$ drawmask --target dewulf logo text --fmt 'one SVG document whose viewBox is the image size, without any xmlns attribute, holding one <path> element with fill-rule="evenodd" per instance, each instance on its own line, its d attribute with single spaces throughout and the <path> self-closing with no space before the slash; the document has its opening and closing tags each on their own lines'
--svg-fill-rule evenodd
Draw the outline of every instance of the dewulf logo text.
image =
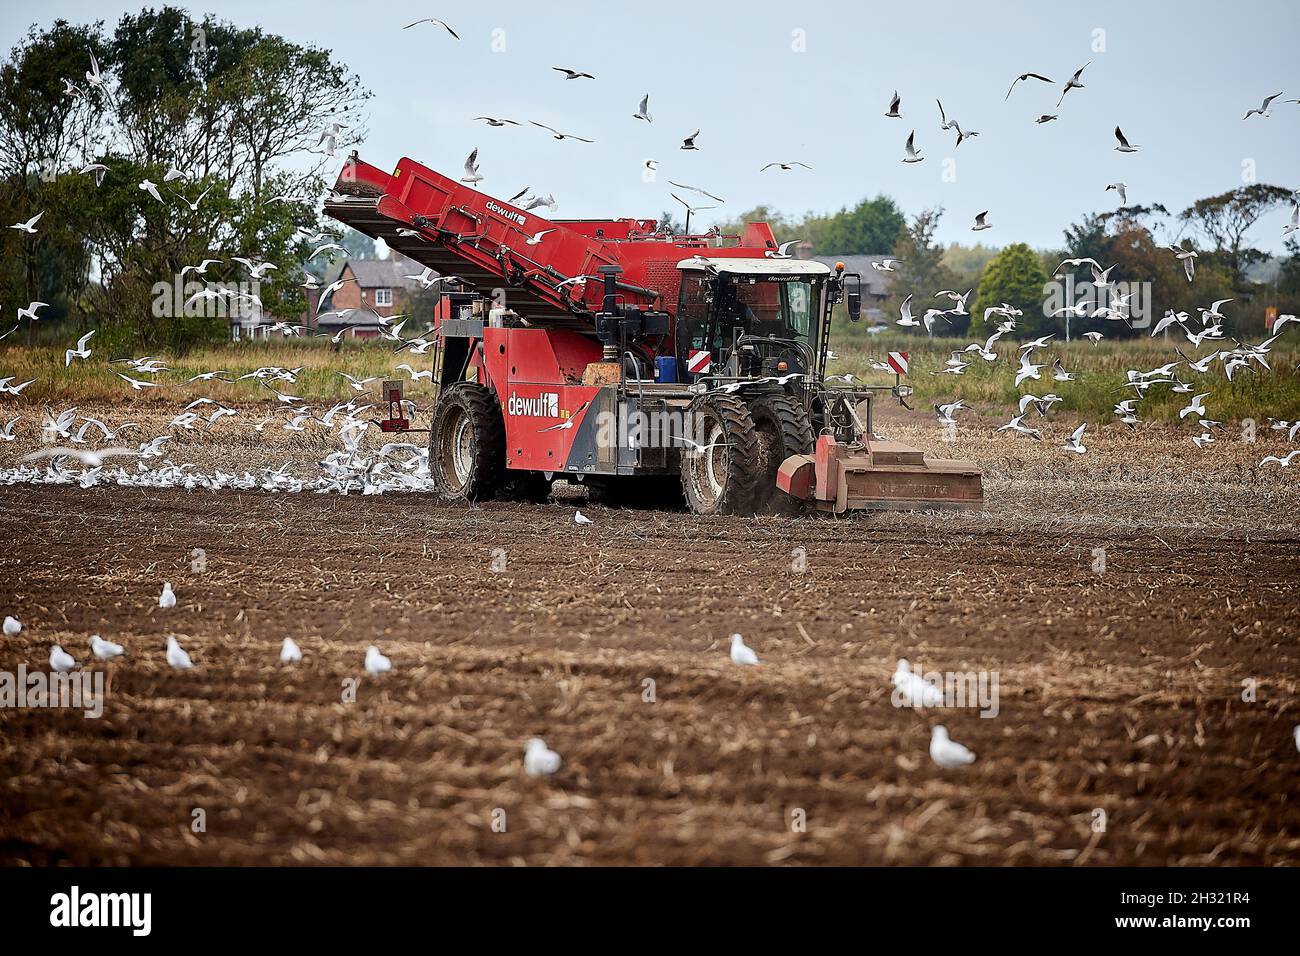
<svg viewBox="0 0 1300 956">
<path fill-rule="evenodd" d="M 488 211 L 517 223 L 522 226 L 526 221 L 526 216 L 520 212 L 507 209 L 489 200 L 485 205 Z"/>
<path fill-rule="evenodd" d="M 534 398 L 525 398 L 512 393 L 508 402 L 508 413 L 512 416 L 541 417 L 559 417 L 557 393 L 544 393 Z"/>
</svg>

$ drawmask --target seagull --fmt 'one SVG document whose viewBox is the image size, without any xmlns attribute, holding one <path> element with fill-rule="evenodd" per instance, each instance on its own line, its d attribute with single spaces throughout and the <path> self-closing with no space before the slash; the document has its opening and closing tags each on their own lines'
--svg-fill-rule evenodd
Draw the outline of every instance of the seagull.
<svg viewBox="0 0 1300 956">
<path fill-rule="evenodd" d="M 1048 83 L 1053 83 L 1054 81 L 1047 77 L 1037 73 L 1031 72 L 1027 72 L 1019 75 L 1013 82 L 1009 88 L 1004 101 L 1008 100 L 1017 83 L 1030 79 L 1034 79 Z"/>
<path fill-rule="evenodd" d="M 553 138 L 558 141 L 566 139 L 573 139 L 587 143 L 593 143 L 595 140 L 588 139 L 571 134 L 563 133 L 549 126 L 530 120 L 529 122 L 533 125 L 546 130 L 553 134 Z"/>
<path fill-rule="evenodd" d="M 1014 417 L 1007 423 L 997 428 L 997 432 L 1008 430 L 1025 435 L 1036 441 L 1041 441 L 1042 435 L 1040 430 L 1023 424 L 1023 419 L 1024 415 L 1021 414 Z"/>
<path fill-rule="evenodd" d="M 90 357 L 92 351 L 87 346 L 87 341 L 95 334 L 95 330 L 91 330 L 79 338 L 75 349 L 69 349 L 65 350 L 65 368 L 70 367 L 71 362 L 74 357 L 85 359 Z"/>
<path fill-rule="evenodd" d="M 88 641 L 93 655 L 101 661 L 109 661 L 124 654 L 124 648 L 120 645 L 103 639 L 98 635 L 92 635 Z"/>
<path fill-rule="evenodd" d="M 1128 141 L 1122 132 L 1119 126 L 1116 126 L 1114 134 L 1120 144 L 1114 150 L 1124 153 L 1136 153 L 1140 148 L 1139 146 L 1132 146 Z"/>
<path fill-rule="evenodd" d="M 900 307 L 900 313 L 901 317 L 896 324 L 906 327 L 914 327 L 920 324 L 913 316 L 911 309 L 911 301 L 913 296 L 910 292 L 903 302 Z"/>
<path fill-rule="evenodd" d="M 587 525 L 593 523 L 591 519 L 586 516 L 579 510 L 575 511 L 574 521 L 575 525 Z"/>
<path fill-rule="evenodd" d="M 364 669 L 372 676 L 391 671 L 392 667 L 391 660 L 380 652 L 376 645 L 371 644 L 367 648 L 364 661 Z"/>
<path fill-rule="evenodd" d="M 1233 297 L 1214 301 L 1209 309 L 1198 308 L 1197 311 L 1201 314 L 1203 326 L 1208 325 L 1211 319 L 1217 319 L 1222 320 L 1226 318 L 1220 311 L 1221 307 L 1227 303 L 1234 301 Z M 1276 333 L 1280 318 L 1275 322 L 1273 331 Z"/>
<path fill-rule="evenodd" d="M 289 637 L 285 637 L 282 646 L 280 654 L 280 663 L 295 663 L 302 661 L 302 653 L 298 645 Z"/>
<path fill-rule="evenodd" d="M 562 760 L 559 754 L 549 749 L 541 738 L 532 738 L 526 742 L 524 761 L 525 772 L 530 776 L 548 776 L 557 772 L 561 766 Z"/>
<path fill-rule="evenodd" d="M 761 167 L 760 172 L 765 171 L 770 168 L 777 167 L 784 171 L 791 171 L 795 166 L 799 166 L 809 170 L 813 170 L 811 166 L 805 163 L 798 161 L 789 161 L 787 162 L 771 162 Z"/>
<path fill-rule="evenodd" d="M 167 636 L 166 661 L 173 669 L 190 669 L 193 665 L 190 656 L 179 644 L 174 636 Z"/>
<path fill-rule="evenodd" d="M 914 137 L 915 131 L 913 130 L 909 135 L 905 145 L 905 156 L 902 162 L 907 163 L 920 163 L 924 158 L 917 153 L 914 148 Z"/>
<path fill-rule="evenodd" d="M 1053 367 L 1053 378 L 1055 381 L 1068 382 L 1072 382 L 1076 380 L 1075 375 L 1066 371 L 1059 356 L 1054 362 Z"/>
<path fill-rule="evenodd" d="M 908 659 L 899 659 L 892 680 L 893 685 L 898 689 L 905 705 L 917 708 L 943 706 L 944 697 L 941 689 L 917 674 L 913 674 Z"/>
<path fill-rule="evenodd" d="M 1280 92 L 1266 97 L 1262 101 L 1260 107 L 1256 109 L 1250 109 L 1243 115 L 1243 120 L 1247 119 L 1251 116 L 1257 114 L 1264 118 L 1271 118 L 1270 108 L 1271 102 L 1283 94 Z"/>
<path fill-rule="evenodd" d="M 1107 185 L 1104 191 L 1116 191 L 1119 198 L 1121 207 L 1127 205 L 1127 201 L 1126 194 L 1127 184 L 1121 181 Z"/>
<path fill-rule="evenodd" d="M 872 261 L 870 264 L 873 269 L 880 272 L 895 272 L 895 265 L 903 264 L 902 260 L 891 258 L 887 258 L 877 261 Z"/>
<path fill-rule="evenodd" d="M 170 582 L 165 582 L 159 600 L 159 607 L 165 609 L 173 608 L 176 604 L 177 599 Z"/>
<path fill-rule="evenodd" d="M 901 99 L 897 91 L 895 91 L 891 100 L 888 111 L 884 115 L 890 118 L 901 118 L 902 114 L 898 111 L 901 104 Z"/>
<path fill-rule="evenodd" d="M 932 734 L 929 750 L 930 755 L 935 764 L 945 769 L 951 769 L 973 763 L 976 758 L 975 754 L 963 745 L 951 740 L 946 729 L 943 725 L 936 725 L 932 730 Z"/>
<path fill-rule="evenodd" d="M 699 136 L 701 131 L 698 129 L 691 134 L 683 139 L 682 145 L 680 147 L 681 150 L 698 150 L 698 148 L 695 144 L 695 139 Z"/>
<path fill-rule="evenodd" d="M 1076 429 L 1062 446 L 1062 450 L 1079 454 L 1084 454 L 1087 450 L 1082 441 L 1083 436 L 1088 423 L 1083 423 Z"/>
<path fill-rule="evenodd" d="M 697 193 L 720 203 L 725 203 L 725 200 L 701 188 L 675 182 L 670 180 L 669 184 L 678 188 Z"/>
<path fill-rule="evenodd" d="M 446 31 L 456 39 L 460 39 L 458 35 L 448 24 L 441 20 L 434 18 L 424 18 L 406 25 L 402 29 L 409 29 L 422 23 L 428 23 L 443 27 Z"/>
<path fill-rule="evenodd" d="M 215 264 L 220 264 L 224 260 L 209 259 L 205 259 L 198 265 L 188 265 L 183 267 L 180 274 L 182 278 L 188 273 L 192 271 L 199 275 L 205 275 L 208 267 Z"/>
<path fill-rule="evenodd" d="M 131 385 L 132 390 L 139 391 L 146 388 L 153 388 L 158 387 L 158 383 L 139 380 L 133 378 L 122 373 L 114 373 L 120 378 L 127 382 Z"/>
<path fill-rule="evenodd" d="M 90 55 L 91 63 L 91 70 L 87 71 L 85 75 L 86 79 L 91 86 L 97 87 L 101 87 L 104 81 L 96 58 L 92 52 Z"/>
<path fill-rule="evenodd" d="M 1203 393 L 1194 396 L 1190 404 L 1179 411 L 1179 416 L 1180 420 L 1190 415 L 1194 414 L 1199 418 L 1204 417 L 1206 411 L 1203 405 L 1203 400 L 1208 397 L 1212 393 Z"/>
<path fill-rule="evenodd" d="M 1079 68 L 1067 82 L 1063 88 L 1060 98 L 1057 105 L 1059 107 L 1063 101 L 1065 95 L 1072 89 L 1081 89 L 1085 86 L 1079 81 L 1084 70 L 1090 65 L 1091 60 L 1083 66 Z"/>
<path fill-rule="evenodd" d="M 1261 467 L 1270 463 L 1276 463 L 1282 468 L 1286 468 L 1290 466 L 1293 460 L 1300 455 L 1300 449 L 1296 449 L 1288 453 L 1285 457 L 1271 456 L 1267 456 L 1259 462 Z M 12 619 L 6 618 L 6 625 Z"/>
<path fill-rule="evenodd" d="M 137 185 L 139 189 L 147 192 L 156 200 L 160 202 L 163 201 L 156 184 L 146 179 Z"/>
<path fill-rule="evenodd" d="M 536 233 L 526 240 L 526 244 L 531 246 L 539 244 L 542 238 L 549 233 L 556 231 L 556 228 L 549 228 Z"/>
<path fill-rule="evenodd" d="M 97 187 L 101 185 L 107 171 L 108 167 L 101 163 L 89 163 L 78 172 L 82 174 L 94 173 L 95 181 Z"/>
<path fill-rule="evenodd" d="M 640 102 L 637 112 L 634 114 L 634 118 L 645 121 L 652 124 L 653 119 L 648 110 L 648 103 L 649 95 L 648 93 L 643 96 Z"/>
<path fill-rule="evenodd" d="M 50 667 L 55 671 L 62 673 L 67 673 L 77 666 L 76 660 L 70 655 L 58 644 L 54 644 L 51 649 L 49 659 Z"/>
<path fill-rule="evenodd" d="M 1035 120 L 1035 124 L 1042 125 L 1059 119 L 1059 115 L 1055 114 L 1042 114 Z"/>
<path fill-rule="evenodd" d="M 496 127 L 502 127 L 506 125 L 520 125 L 516 120 L 505 118 L 498 118 L 487 116 L 479 116 L 474 118 L 475 121 L 481 120 L 487 122 L 489 126 Z"/>
<path fill-rule="evenodd" d="M 1020 366 L 1016 373 L 1014 384 L 1017 388 L 1025 379 L 1040 379 L 1040 371 L 1044 366 L 1041 364 L 1033 364 L 1029 362 L 1030 353 L 1028 351 L 1021 353 L 1020 362 Z"/>
<path fill-rule="evenodd" d="M 552 67 L 551 69 L 555 71 L 565 73 L 565 80 L 573 80 L 582 78 L 593 79 L 594 81 L 594 76 L 588 73 L 561 67 Z"/>
<path fill-rule="evenodd" d="M 231 261 L 243 265 L 249 272 L 250 278 L 257 280 L 263 279 L 267 270 L 277 270 L 278 267 L 269 262 L 256 263 L 245 257 L 232 256 Z M 308 258 L 313 258 L 321 251 L 318 249 Z M 342 250 L 341 246 L 337 247 Z"/>
<path fill-rule="evenodd" d="M 21 632 L 22 626 L 20 622 L 12 616 L 5 616 L 3 623 L 3 633 L 7 636 L 15 636 Z"/>
<path fill-rule="evenodd" d="M 35 226 L 44 215 L 44 210 L 25 222 L 21 222 L 13 224 L 9 228 L 22 231 L 31 234 L 37 233 Z"/>
<path fill-rule="evenodd" d="M 478 151 L 477 146 L 469 155 L 464 165 L 465 174 L 460 181 L 468 183 L 476 183 L 482 181 L 483 177 L 479 173 L 479 167 L 477 161 Z"/>
<path fill-rule="evenodd" d="M 731 636 L 730 656 L 733 663 L 744 666 L 751 666 L 759 664 L 759 660 L 755 652 L 745 644 L 740 634 L 734 632 Z"/>
<path fill-rule="evenodd" d="M 7 423 L 0 426 L 0 440 L 7 441 L 15 441 L 14 428 L 17 422 L 21 420 L 21 416 L 16 416 Z"/>
<path fill-rule="evenodd" d="M 985 222 L 989 211 L 985 210 L 976 216 L 974 225 L 972 227 L 972 231 L 981 231 L 987 229 L 992 228 L 992 224 Z"/>
</svg>

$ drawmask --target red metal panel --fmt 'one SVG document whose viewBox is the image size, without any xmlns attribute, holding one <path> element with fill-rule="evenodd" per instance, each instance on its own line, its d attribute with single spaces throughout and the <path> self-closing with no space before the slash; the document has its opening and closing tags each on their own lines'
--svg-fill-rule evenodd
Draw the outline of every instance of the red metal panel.
<svg viewBox="0 0 1300 956">
<path fill-rule="evenodd" d="M 502 409 L 505 421 L 507 468 L 543 471 L 562 471 L 579 427 L 592 408 L 591 404 L 599 390 L 596 386 L 511 383 L 501 390 Z"/>
</svg>

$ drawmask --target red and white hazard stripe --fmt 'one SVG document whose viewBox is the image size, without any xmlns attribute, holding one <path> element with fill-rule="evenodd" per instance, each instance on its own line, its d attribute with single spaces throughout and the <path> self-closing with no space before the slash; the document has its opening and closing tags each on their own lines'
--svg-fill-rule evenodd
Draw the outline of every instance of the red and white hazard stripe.
<svg viewBox="0 0 1300 956">
<path fill-rule="evenodd" d="M 706 350 L 690 350 L 688 354 L 687 363 L 687 371 L 692 374 L 700 374 L 705 373 L 709 370 L 711 363 L 711 352 Z"/>
<path fill-rule="evenodd" d="M 890 367 L 899 375 L 907 375 L 909 368 L 909 352 L 894 352 L 890 351 L 888 355 L 887 361 Z"/>
</svg>

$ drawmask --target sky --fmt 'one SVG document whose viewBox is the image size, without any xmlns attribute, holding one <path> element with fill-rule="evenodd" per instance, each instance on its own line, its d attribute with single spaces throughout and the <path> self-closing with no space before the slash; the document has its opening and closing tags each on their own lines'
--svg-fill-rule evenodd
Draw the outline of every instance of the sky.
<svg viewBox="0 0 1300 956">
<path fill-rule="evenodd" d="M 457 177 L 470 150 L 478 147 L 484 192 L 506 199 L 526 186 L 558 199 L 557 218 L 655 217 L 676 205 L 668 180 L 702 187 L 727 201 L 717 211 L 698 214 L 693 223 L 730 219 L 760 204 L 791 214 L 832 212 L 883 192 L 909 215 L 939 205 L 945 209 L 939 241 L 1059 248 L 1066 225 L 1119 204 L 1105 185 L 1123 180 L 1131 204 L 1161 203 L 1173 211 L 1251 180 L 1300 189 L 1300 104 L 1275 102 L 1271 119 L 1241 117 L 1270 93 L 1300 99 L 1300 3 L 1290 0 L 1053 3 L 865 2 L 617 3 L 568 0 L 465 3 L 216 1 L 179 6 L 332 50 L 373 92 L 362 159 L 390 168 L 404 155 Z M 7 52 L 32 23 L 108 21 L 145 5 L 111 0 L 48 0 L 0 6 L 0 37 Z M 1284 209 L 1259 222 L 1250 239 L 1259 247 L 1280 253 Z M 955 133 L 941 131 L 936 97 L 950 117 L 981 134 L 954 149 Z M 1056 108 L 1060 85 L 1085 62 L 1084 85 Z M 528 119 L 596 140 L 556 142 Z M 1025 71 L 1044 73 L 1054 85 L 1026 81 L 1005 99 L 1011 80 Z M 904 141 L 913 129 L 923 162 L 903 165 Z M 442 17 L 461 40 L 428 23 L 404 30 L 403 24 L 425 16 Z M 472 120 L 481 115 L 511 117 L 525 125 L 498 129 Z M 1112 130 L 1118 123 L 1139 153 L 1118 154 Z M 794 160 L 814 168 L 759 172 L 766 162 Z M 565 80 L 553 65 L 591 72 L 596 80 Z M 901 120 L 883 116 L 895 89 L 902 95 Z M 648 92 L 651 125 L 632 118 L 641 97 Z M 993 229 L 971 232 L 974 216 L 986 209 Z M 699 128 L 698 151 L 681 151 L 682 138 Z M 649 182 L 642 166 L 647 157 L 659 162 Z M 1033 123 L 1043 113 L 1060 114 L 1055 123 Z"/>
</svg>

